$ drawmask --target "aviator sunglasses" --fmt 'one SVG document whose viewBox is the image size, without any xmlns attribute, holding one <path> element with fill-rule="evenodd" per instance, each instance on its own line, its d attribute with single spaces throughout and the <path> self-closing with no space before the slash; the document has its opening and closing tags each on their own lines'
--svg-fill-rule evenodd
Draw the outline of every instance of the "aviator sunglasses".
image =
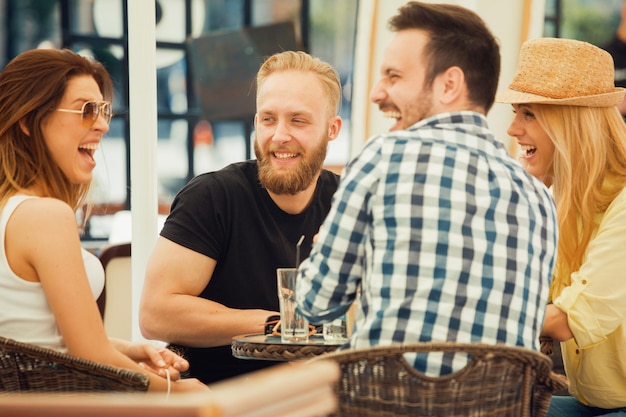
<svg viewBox="0 0 626 417">
<path fill-rule="evenodd" d="M 112 116 L 111 107 L 111 103 L 107 101 L 86 101 L 83 105 L 81 110 L 63 109 L 56 109 L 57 111 L 71 113 L 81 114 L 82 123 L 84 128 L 90 128 L 101 114 L 108 126 Z"/>
</svg>

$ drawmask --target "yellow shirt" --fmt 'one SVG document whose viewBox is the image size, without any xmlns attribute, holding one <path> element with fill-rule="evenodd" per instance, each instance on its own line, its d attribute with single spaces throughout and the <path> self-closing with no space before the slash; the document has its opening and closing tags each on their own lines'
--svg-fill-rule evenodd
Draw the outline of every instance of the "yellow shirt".
<svg viewBox="0 0 626 417">
<path fill-rule="evenodd" d="M 561 344 L 564 366 L 570 382 L 569 393 L 583 403 L 592 406 L 604 408 L 626 407 L 626 331 L 624 324 L 626 317 L 626 189 L 614 200 L 601 219 L 598 229 L 589 244 L 581 268 L 571 276 L 572 284 L 564 288 L 553 303 L 567 314 L 569 326 L 575 338 Z"/>
</svg>

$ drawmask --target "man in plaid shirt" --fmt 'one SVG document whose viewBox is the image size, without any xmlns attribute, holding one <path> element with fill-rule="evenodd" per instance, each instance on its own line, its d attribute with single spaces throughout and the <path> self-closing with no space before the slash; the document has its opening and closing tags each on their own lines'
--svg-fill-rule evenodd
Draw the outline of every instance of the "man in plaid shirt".
<svg viewBox="0 0 626 417">
<path fill-rule="evenodd" d="M 371 98 L 387 116 L 396 120 L 389 133 L 371 138 L 343 172 L 333 203 L 308 259 L 301 264 L 297 292 L 299 311 L 314 323 L 328 321 L 343 314 L 358 297 L 360 304 L 352 335 L 346 347 L 360 348 L 368 346 L 425 341 L 455 341 L 513 345 L 537 350 L 554 263 L 557 243 L 556 212 L 549 191 L 516 162 L 488 128 L 485 116 L 494 101 L 500 69 L 500 56 L 497 41 L 476 14 L 460 6 L 409 2 L 389 21 L 394 36 L 385 50 L 380 79 L 371 92 Z M 441 355 L 412 357 L 418 370 L 439 376 L 461 367 L 467 358 Z"/>
</svg>

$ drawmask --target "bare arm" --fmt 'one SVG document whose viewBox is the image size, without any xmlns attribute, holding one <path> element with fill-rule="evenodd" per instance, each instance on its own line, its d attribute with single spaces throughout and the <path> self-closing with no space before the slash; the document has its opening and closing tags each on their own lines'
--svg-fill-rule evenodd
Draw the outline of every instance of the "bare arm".
<svg viewBox="0 0 626 417">
<path fill-rule="evenodd" d="M 548 336 L 555 340 L 563 342 L 572 338 L 573 334 L 570 329 L 567 320 L 567 314 L 552 304 L 547 304 L 546 313 L 543 327 L 541 332 L 542 336 Z"/>
<path fill-rule="evenodd" d="M 148 372 L 129 357 L 123 354 L 111 344 L 107 336 L 95 301 L 90 288 L 83 261 L 77 227 L 74 214 L 69 206 L 58 200 L 48 198 L 25 200 L 15 211 L 7 226 L 6 243 L 9 263 L 16 274 L 28 281 L 40 282 L 65 343 L 70 354 L 76 356 L 102 363 L 146 373 L 150 379 L 150 390 L 163 391 L 167 390 L 167 380 L 153 373 Z M 194 391 L 208 389 L 195 379 L 172 383 L 172 391 Z"/>
<path fill-rule="evenodd" d="M 276 313 L 268 310 L 256 309 L 245 310 L 229 308 L 221 304 L 198 297 L 208 284 L 216 265 L 215 260 L 177 244 L 160 236 L 148 263 L 140 308 L 140 326 L 144 336 L 151 339 L 197 347 L 207 347 L 229 345 L 235 335 L 263 332 L 263 324 L 268 316 Z"/>
</svg>

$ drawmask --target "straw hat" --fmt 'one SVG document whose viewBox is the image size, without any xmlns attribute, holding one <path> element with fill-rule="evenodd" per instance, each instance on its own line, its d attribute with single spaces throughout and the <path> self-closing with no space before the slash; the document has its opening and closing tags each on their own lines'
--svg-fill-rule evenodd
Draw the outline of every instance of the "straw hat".
<svg viewBox="0 0 626 417">
<path fill-rule="evenodd" d="M 595 107 L 608 107 L 615 106 L 623 100 L 626 89 L 614 87 L 614 62 L 609 53 L 591 44 L 577 40 L 550 38 L 539 38 L 524 42 L 522 46 L 515 75 L 507 90 L 503 91 L 496 96 L 496 101 L 503 103 L 538 103 Z"/>
</svg>

